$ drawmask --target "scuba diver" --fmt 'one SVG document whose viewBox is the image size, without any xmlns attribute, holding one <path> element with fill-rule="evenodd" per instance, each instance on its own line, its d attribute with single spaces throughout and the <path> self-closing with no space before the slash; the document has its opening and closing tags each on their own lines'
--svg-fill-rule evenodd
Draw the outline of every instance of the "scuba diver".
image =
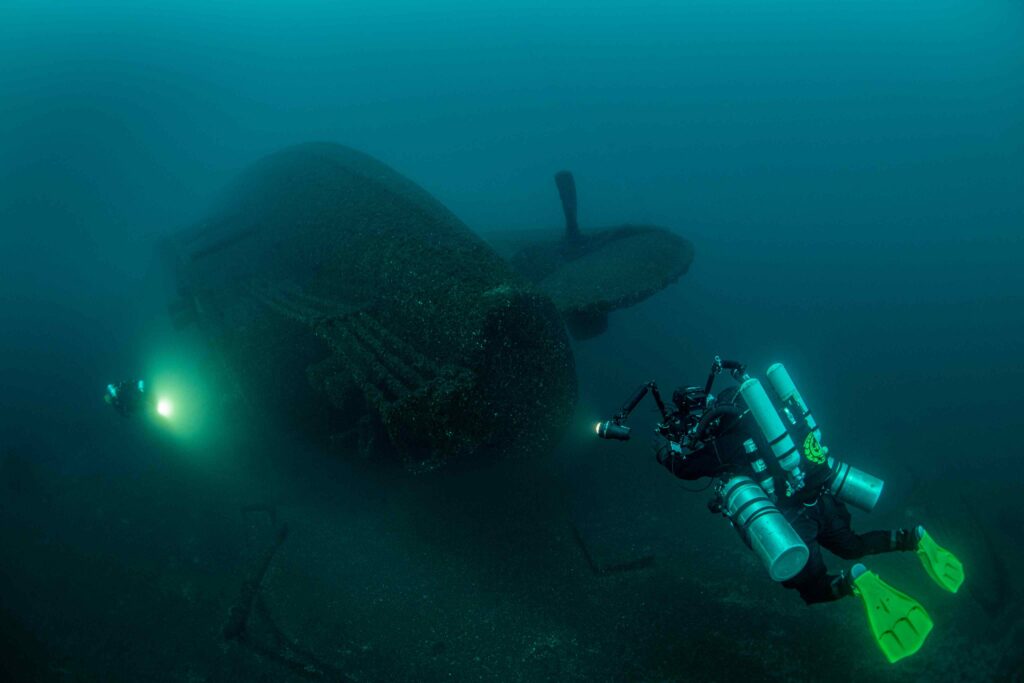
<svg viewBox="0 0 1024 683">
<path fill-rule="evenodd" d="M 108 384 L 104 396 L 104 401 L 124 417 L 131 417 L 147 407 L 159 408 L 150 395 L 146 393 L 145 381 L 141 380 L 135 381 L 125 381 L 115 384 Z"/>
<path fill-rule="evenodd" d="M 655 431 L 659 438 L 656 460 L 680 479 L 695 480 L 710 476 L 715 494 L 708 506 L 712 512 L 724 514 L 765 566 L 773 579 L 798 592 L 807 605 L 858 595 L 864 601 L 873 634 L 891 663 L 918 651 L 933 625 L 921 604 L 893 588 L 861 564 L 855 564 L 849 573 L 829 574 L 822 557 L 821 547 L 848 561 L 886 552 L 915 551 L 929 576 L 943 589 L 956 593 L 964 579 L 963 567 L 953 554 L 939 546 L 922 527 L 855 533 L 847 504 L 870 512 L 878 501 L 884 482 L 833 457 L 823 443 L 820 429 L 785 367 L 777 362 L 765 374 L 775 398 L 737 361 L 724 361 L 716 356 L 705 385 L 677 389 L 672 395 L 673 411 L 667 408 L 654 381 L 643 385 L 613 418 L 597 425 L 598 437 L 628 441 L 631 432 L 624 422 L 649 391 L 655 400 L 662 419 Z M 711 393 L 716 378 L 725 369 L 738 382 L 715 395 Z"/>
</svg>

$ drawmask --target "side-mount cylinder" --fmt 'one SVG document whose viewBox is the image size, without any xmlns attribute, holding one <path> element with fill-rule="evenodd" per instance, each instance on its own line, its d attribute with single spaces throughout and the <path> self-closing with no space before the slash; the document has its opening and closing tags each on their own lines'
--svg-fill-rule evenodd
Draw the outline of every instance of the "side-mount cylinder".
<svg viewBox="0 0 1024 683">
<path fill-rule="evenodd" d="M 739 392 L 769 444 L 776 459 L 781 467 L 786 471 L 791 489 L 797 491 L 803 487 L 804 475 L 800 468 L 800 456 L 796 445 L 780 418 L 759 380 L 752 378 L 745 381 L 740 387 Z"/>
<path fill-rule="evenodd" d="M 803 569 L 809 559 L 809 549 L 782 514 L 766 495 L 765 491 L 750 477 L 739 474 L 722 483 L 720 493 L 723 511 L 762 562 L 773 580 L 782 582 L 792 578 Z"/>
<path fill-rule="evenodd" d="M 775 501 L 776 497 L 775 488 L 772 474 L 764 460 L 760 455 L 754 439 L 747 439 L 743 444 L 748 459 L 748 463 L 755 474 L 755 479 L 771 500 Z"/>
<path fill-rule="evenodd" d="M 866 512 L 871 512 L 876 505 L 881 495 L 884 485 L 884 481 L 858 469 L 829 457 L 828 464 L 833 473 L 829 483 L 829 492 L 839 500 L 854 506 Z"/>
<path fill-rule="evenodd" d="M 766 370 L 766 376 L 770 384 L 783 403 L 793 411 L 797 417 L 804 420 L 808 428 L 814 435 L 819 444 L 822 443 L 822 435 L 815 419 L 785 367 L 780 363 L 775 363 Z"/>
<path fill-rule="evenodd" d="M 885 481 L 828 456 L 828 465 L 832 472 L 829 484 L 829 492 L 841 501 L 868 512 L 872 511 L 879 500 Z M 811 412 L 788 372 L 781 363 L 776 363 L 767 369 L 766 376 L 774 391 L 785 405 L 800 418 L 804 420 L 807 427 L 813 434 L 818 443 L 822 444 L 822 434 Z"/>
</svg>

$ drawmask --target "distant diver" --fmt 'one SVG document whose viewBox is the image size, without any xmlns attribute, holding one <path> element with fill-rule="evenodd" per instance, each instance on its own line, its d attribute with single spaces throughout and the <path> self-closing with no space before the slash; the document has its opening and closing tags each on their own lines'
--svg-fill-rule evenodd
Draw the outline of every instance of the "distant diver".
<svg viewBox="0 0 1024 683">
<path fill-rule="evenodd" d="M 172 411 L 172 404 L 166 399 L 158 399 L 148 392 L 145 381 L 140 379 L 120 382 L 115 384 L 108 384 L 104 393 L 104 401 L 125 418 L 134 416 L 145 410 L 151 410 L 165 418 L 170 418 Z"/>
<path fill-rule="evenodd" d="M 677 389 L 672 395 L 673 411 L 667 408 L 654 381 L 643 385 L 613 418 L 597 425 L 597 434 L 604 439 L 629 440 L 628 416 L 649 391 L 653 395 L 662 418 L 655 431 L 662 437 L 657 450 L 657 461 L 682 480 L 711 477 L 715 495 L 708 505 L 711 512 L 724 514 L 765 566 L 773 579 L 798 592 L 807 604 L 829 602 L 855 594 L 863 599 L 873 634 L 890 663 L 917 652 L 934 625 L 921 604 L 888 585 L 862 564 L 855 564 L 849 573 L 829 574 L 821 556 L 821 546 L 844 559 L 858 559 L 868 555 L 898 551 L 916 551 L 928 575 L 942 588 L 955 594 L 965 578 L 962 565 L 953 554 L 938 545 L 922 527 L 856 534 L 851 527 L 851 516 L 846 504 L 871 512 L 882 492 L 883 481 L 834 458 L 823 444 L 820 429 L 786 369 L 777 362 L 765 373 L 775 398 L 737 361 L 724 361 L 716 356 L 705 385 Z M 715 377 L 726 369 L 738 383 L 715 396 L 711 392 Z"/>
</svg>

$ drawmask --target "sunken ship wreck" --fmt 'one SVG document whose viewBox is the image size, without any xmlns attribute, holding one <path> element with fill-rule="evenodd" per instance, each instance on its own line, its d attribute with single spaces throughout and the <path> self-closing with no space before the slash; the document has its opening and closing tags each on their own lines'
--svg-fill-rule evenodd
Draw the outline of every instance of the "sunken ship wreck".
<svg viewBox="0 0 1024 683">
<path fill-rule="evenodd" d="M 679 278 L 692 260 L 692 246 L 682 238 L 661 228 L 622 226 L 583 236 L 576 225 L 575 188 L 571 176 L 558 175 L 568 227 L 564 239 L 527 246 L 507 261 L 421 187 L 373 158 L 339 144 L 313 143 L 287 148 L 255 162 L 228 187 L 203 222 L 168 239 L 161 250 L 174 276 L 178 297 L 169 307 L 177 326 L 197 325 L 222 362 L 229 391 L 247 404 L 347 451 L 366 457 L 398 458 L 409 471 L 425 472 L 450 463 L 509 454 L 519 457 L 549 449 L 567 427 L 576 399 L 576 373 L 568 328 L 579 338 L 600 333 L 611 309 L 632 304 Z M 609 249 L 648 252 L 652 265 L 631 267 L 644 274 L 639 285 L 622 282 L 621 273 L 607 270 Z"/>
</svg>

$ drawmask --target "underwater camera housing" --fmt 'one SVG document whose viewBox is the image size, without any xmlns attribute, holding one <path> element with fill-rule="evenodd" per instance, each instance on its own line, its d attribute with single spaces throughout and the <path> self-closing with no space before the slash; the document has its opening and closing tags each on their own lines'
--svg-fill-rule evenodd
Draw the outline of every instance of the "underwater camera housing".
<svg viewBox="0 0 1024 683">
<path fill-rule="evenodd" d="M 656 403 L 661 419 L 655 432 L 689 452 L 700 447 L 712 427 L 723 417 L 737 412 L 732 406 L 725 406 L 708 410 L 709 404 L 713 398 L 710 392 L 715 378 L 723 369 L 730 370 L 737 380 L 746 377 L 744 364 L 735 361 L 723 360 L 716 355 L 705 387 L 691 386 L 674 390 L 672 398 L 676 410 L 670 412 L 655 381 L 650 381 L 640 386 L 611 419 L 597 423 L 595 431 L 600 438 L 625 441 L 630 439 L 631 431 L 625 424 L 632 412 L 648 393 L 652 395 Z"/>
<path fill-rule="evenodd" d="M 662 420 L 656 431 L 671 441 L 678 443 L 686 438 L 689 433 L 697 426 L 698 418 L 693 410 L 681 409 L 670 413 L 655 382 L 651 381 L 639 387 L 616 415 L 612 419 L 596 423 L 595 432 L 602 439 L 626 441 L 631 438 L 631 428 L 625 425 L 626 420 L 638 404 L 648 393 L 652 394 L 658 407 Z M 674 400 L 680 394 L 677 390 L 673 396 Z M 673 400 L 678 407 L 681 402 Z"/>
</svg>

